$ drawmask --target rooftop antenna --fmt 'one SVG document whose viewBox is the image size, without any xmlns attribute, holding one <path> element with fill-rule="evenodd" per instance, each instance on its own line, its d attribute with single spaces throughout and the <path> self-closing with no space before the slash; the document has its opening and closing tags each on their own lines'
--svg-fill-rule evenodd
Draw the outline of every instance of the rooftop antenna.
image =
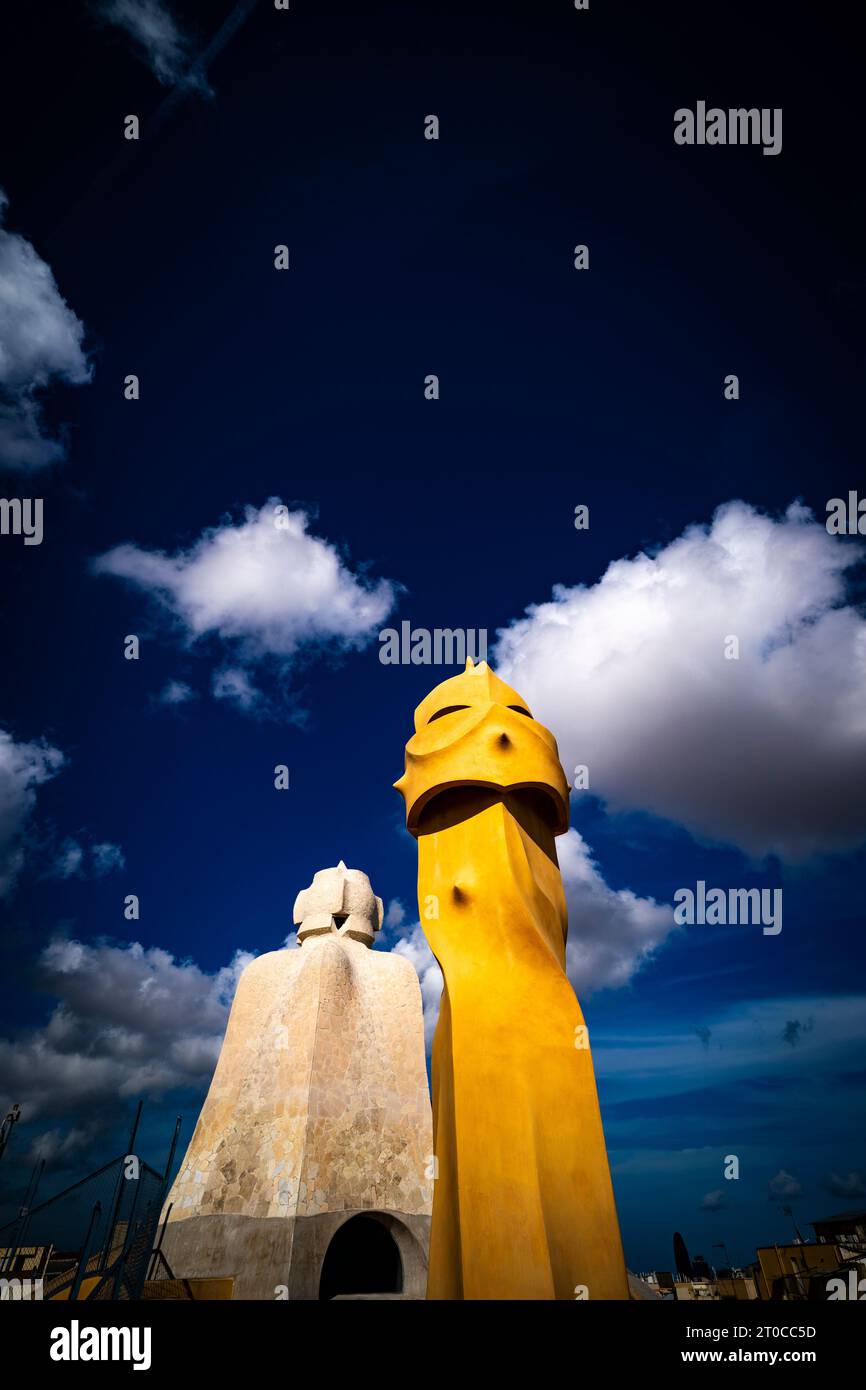
<svg viewBox="0 0 866 1390">
<path fill-rule="evenodd" d="M 20 1120 L 21 1116 L 20 1104 L 14 1103 L 0 1126 L 0 1160 L 3 1157 L 14 1125 Z"/>
</svg>

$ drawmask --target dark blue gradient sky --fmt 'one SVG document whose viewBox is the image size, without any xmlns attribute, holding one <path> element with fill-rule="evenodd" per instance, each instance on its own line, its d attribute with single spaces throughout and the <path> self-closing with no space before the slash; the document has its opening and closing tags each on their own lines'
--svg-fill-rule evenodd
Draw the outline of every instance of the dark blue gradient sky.
<svg viewBox="0 0 866 1390">
<path fill-rule="evenodd" d="M 733 498 L 777 515 L 798 497 L 822 519 L 826 501 L 861 483 L 866 286 L 860 53 L 810 4 L 647 5 L 596 0 L 584 15 L 562 2 L 533 5 L 294 5 L 287 17 L 261 2 L 209 70 L 214 99 L 170 98 L 117 32 L 99 26 L 84 4 L 40 4 L 3 19 L 0 95 L 6 223 L 33 243 L 86 328 L 94 381 L 46 394 L 48 420 L 68 430 L 68 459 L 38 484 L 46 500 L 46 540 L 38 549 L 3 544 L 3 724 L 19 739 L 49 738 L 69 765 L 40 790 L 25 869 L 2 911 L 3 1036 L 44 1025 L 55 1002 L 36 965 L 53 936 L 154 945 L 214 973 L 238 950 L 272 950 L 287 936 L 293 899 L 317 869 L 343 858 L 413 912 L 416 855 L 394 790 L 414 707 L 443 672 L 380 665 L 375 645 L 343 656 L 314 651 L 267 687 L 274 714 L 255 721 L 205 695 L 172 712 L 152 698 L 173 677 L 203 692 L 218 657 L 206 641 L 186 651 L 139 593 L 90 571 L 91 559 L 122 541 L 172 552 L 236 509 L 277 496 L 315 512 L 314 531 L 340 546 L 352 568 L 403 585 L 394 617 L 421 626 L 503 628 L 558 584 L 594 584 L 613 560 L 671 540 Z M 671 936 L 630 984 L 586 999 L 627 1259 L 632 1268 L 670 1267 L 673 1230 L 706 1256 L 723 1240 L 737 1263 L 792 1231 L 769 1182 L 789 1173 L 799 1222 L 864 1203 L 852 1174 L 866 1174 L 863 851 L 793 866 L 751 863 L 734 847 L 699 845 L 684 828 L 644 815 L 615 816 L 590 799 L 572 810 L 608 884 L 668 903 L 682 883 L 785 885 L 785 929 L 777 940 L 753 928 L 689 928 Z M 672 112 L 697 100 L 784 108 L 784 153 L 675 147 Z M 127 869 L 99 880 L 46 877 L 52 844 L 83 831 L 122 846 Z M 145 1109 L 144 1148 L 157 1161 L 180 1109 L 189 1139 L 202 1092 L 155 1095 Z M 119 1119 L 45 1176 L 46 1193 L 115 1149 L 135 1097 L 113 1104 Z M 2 1179 L 22 1183 L 34 1134 L 87 1121 L 86 1102 L 18 1129 Z M 205 43 L 231 3 L 174 7 Z M 124 114 L 140 112 L 146 133 L 136 146 L 120 138 Z M 732 408 L 720 390 L 725 372 L 738 371 L 743 398 Z M 571 521 L 576 502 L 588 503 L 594 523 L 578 540 Z M 441 374 L 441 401 L 425 403 L 420 386 L 428 371 Z M 290 765 L 292 792 L 275 796 L 270 769 Z M 143 660 L 122 660 L 125 633 L 143 635 Z M 591 273 L 572 270 L 574 243 L 590 244 Z M 141 895 L 141 922 L 123 922 L 125 892 Z M 273 246 L 291 245 L 291 273 L 274 273 Z M 126 373 L 141 375 L 142 401 L 123 402 Z M 426 113 L 441 115 L 439 143 L 421 139 Z M 722 1180 L 722 1158 L 741 1155 L 740 1182 Z"/>
</svg>

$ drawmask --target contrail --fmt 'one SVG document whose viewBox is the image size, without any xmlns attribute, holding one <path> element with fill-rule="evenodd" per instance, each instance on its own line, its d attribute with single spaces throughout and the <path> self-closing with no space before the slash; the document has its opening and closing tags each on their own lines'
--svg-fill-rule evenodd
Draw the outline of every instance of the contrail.
<svg viewBox="0 0 866 1390">
<path fill-rule="evenodd" d="M 149 131 L 156 131 L 179 104 L 194 88 L 193 79 L 199 79 L 204 85 L 207 69 L 238 31 L 256 5 L 257 0 L 240 0 L 226 18 L 214 36 L 188 68 L 185 81 L 168 94 L 149 121 Z"/>
<path fill-rule="evenodd" d="M 182 100 L 190 96 L 195 89 L 189 79 L 195 77 L 203 79 L 207 68 L 223 50 L 252 12 L 257 0 L 239 0 L 214 36 L 188 68 L 185 80 L 167 95 L 152 115 L 142 122 L 140 145 L 146 144 L 149 137 L 160 129 Z M 135 146 L 123 141 L 124 148 L 106 165 L 97 174 L 63 210 L 52 225 L 51 234 L 58 233 L 70 220 L 85 200 L 99 184 L 127 165 Z"/>
</svg>

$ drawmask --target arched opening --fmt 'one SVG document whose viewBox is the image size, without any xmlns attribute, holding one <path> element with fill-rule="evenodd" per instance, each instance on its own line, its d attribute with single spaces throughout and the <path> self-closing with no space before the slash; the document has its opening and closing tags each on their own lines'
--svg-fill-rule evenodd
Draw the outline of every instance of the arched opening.
<svg viewBox="0 0 866 1390">
<path fill-rule="evenodd" d="M 365 1215 L 356 1215 L 340 1226 L 329 1244 L 322 1267 L 319 1295 L 320 1300 L 330 1300 L 340 1294 L 399 1293 L 403 1291 L 403 1270 L 399 1249 L 389 1230 L 380 1221 Z"/>
</svg>

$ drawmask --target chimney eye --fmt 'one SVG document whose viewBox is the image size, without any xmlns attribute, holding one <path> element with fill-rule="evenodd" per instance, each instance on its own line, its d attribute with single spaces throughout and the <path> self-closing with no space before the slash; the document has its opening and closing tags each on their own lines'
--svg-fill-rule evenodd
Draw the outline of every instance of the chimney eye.
<svg viewBox="0 0 866 1390">
<path fill-rule="evenodd" d="M 446 707 L 436 713 L 428 720 L 428 724 L 449 714 L 462 710 L 468 709 L 470 707 L 466 705 L 456 705 L 452 706 Z"/>
<path fill-rule="evenodd" d="M 508 708 L 520 713 L 530 719 L 533 718 L 528 710 L 518 705 L 509 705 Z"/>
</svg>

